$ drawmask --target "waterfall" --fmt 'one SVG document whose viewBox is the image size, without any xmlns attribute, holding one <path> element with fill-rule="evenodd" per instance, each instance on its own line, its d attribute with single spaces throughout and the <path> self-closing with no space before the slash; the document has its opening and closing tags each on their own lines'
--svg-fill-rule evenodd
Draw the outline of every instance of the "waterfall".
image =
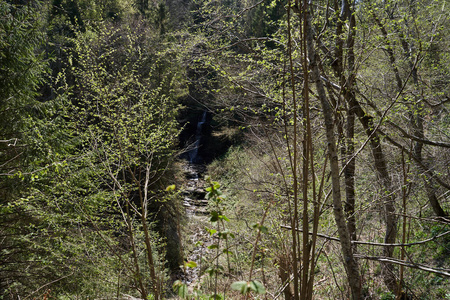
<svg viewBox="0 0 450 300">
<path fill-rule="evenodd" d="M 195 141 L 193 147 L 193 149 L 189 151 L 189 162 L 191 163 L 195 163 L 199 162 L 200 159 L 198 154 L 199 148 L 201 145 L 201 140 L 203 136 L 203 127 L 206 122 L 207 113 L 206 109 L 203 113 L 201 120 L 197 123 L 197 125 L 195 137 Z"/>
</svg>

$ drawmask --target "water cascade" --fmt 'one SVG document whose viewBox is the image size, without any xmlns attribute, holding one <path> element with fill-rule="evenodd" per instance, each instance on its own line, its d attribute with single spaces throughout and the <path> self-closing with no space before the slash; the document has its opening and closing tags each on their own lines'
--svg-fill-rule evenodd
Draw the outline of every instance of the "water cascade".
<svg viewBox="0 0 450 300">
<path fill-rule="evenodd" d="M 184 204 L 187 214 L 190 216 L 198 214 L 207 214 L 206 210 L 207 200 L 205 199 L 204 182 L 201 175 L 206 171 L 206 169 L 202 155 L 204 151 L 203 145 L 207 139 L 205 136 L 205 128 L 207 125 L 207 111 L 205 110 L 197 123 L 195 134 L 195 139 L 192 149 L 188 151 L 188 164 L 185 165 L 185 176 L 187 180 L 184 190 Z"/>
<path fill-rule="evenodd" d="M 205 110 L 202 115 L 201 119 L 197 124 L 196 132 L 195 137 L 195 143 L 194 141 L 193 149 L 189 151 L 189 161 L 191 164 L 195 164 L 200 163 L 202 159 L 199 155 L 199 148 L 201 147 L 201 143 L 203 136 L 204 124 L 205 126 L 207 115 L 207 111 Z"/>
<path fill-rule="evenodd" d="M 187 217 L 199 224 L 207 222 L 209 213 L 208 210 L 208 200 L 206 199 L 205 184 L 202 174 L 206 172 L 205 159 L 201 156 L 205 140 L 205 126 L 207 126 L 207 112 L 205 109 L 196 126 L 195 139 L 192 150 L 188 151 L 187 162 L 184 167 L 186 182 L 183 189 L 183 196 L 184 194 L 183 205 L 185 208 Z M 210 237 L 202 226 L 197 226 L 191 229 L 188 242 L 196 245 L 187 256 L 187 261 L 195 261 L 200 263 L 202 258 L 209 249 L 207 247 L 214 242 L 209 241 Z M 200 266 L 193 268 L 185 268 L 181 280 L 189 286 L 198 283 L 200 275 Z M 202 243 L 198 244 L 199 241 L 208 241 L 204 244 Z"/>
</svg>

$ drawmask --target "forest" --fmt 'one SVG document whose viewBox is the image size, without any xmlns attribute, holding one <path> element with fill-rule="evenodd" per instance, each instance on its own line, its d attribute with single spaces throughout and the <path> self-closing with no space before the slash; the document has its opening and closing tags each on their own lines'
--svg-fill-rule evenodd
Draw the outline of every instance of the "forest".
<svg viewBox="0 0 450 300">
<path fill-rule="evenodd" d="M 289 300 L 336 299 L 450 299 L 450 4 L 441 0 L 0 0 L 0 300 L 51 299 L 284 299 Z"/>
</svg>

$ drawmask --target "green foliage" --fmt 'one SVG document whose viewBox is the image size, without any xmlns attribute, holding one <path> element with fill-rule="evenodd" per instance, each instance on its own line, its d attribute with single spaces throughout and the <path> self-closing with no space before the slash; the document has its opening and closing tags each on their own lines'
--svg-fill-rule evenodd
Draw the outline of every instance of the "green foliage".
<svg viewBox="0 0 450 300">
<path fill-rule="evenodd" d="M 391 292 L 387 292 L 382 294 L 381 295 L 380 299 L 383 300 L 392 300 L 396 299 L 396 296 Z"/>
<path fill-rule="evenodd" d="M 171 158 L 177 132 L 177 126 L 175 119 L 177 108 L 173 98 L 171 75 L 161 77 L 159 70 L 160 59 L 153 55 L 146 55 L 144 49 L 147 45 L 141 44 L 143 36 L 134 35 L 130 28 L 109 30 L 101 26 L 98 30 L 90 29 L 85 33 L 79 32 L 73 41 L 75 45 L 69 71 L 76 84 L 72 92 L 72 104 L 67 112 L 73 123 L 73 128 L 82 140 L 84 147 L 88 146 L 88 153 L 115 166 L 113 174 L 123 167 L 137 166 L 141 163 L 150 167 L 152 178 L 164 170 L 165 161 Z"/>
<path fill-rule="evenodd" d="M 266 292 L 264 286 L 259 281 L 253 280 L 249 282 L 245 281 L 240 281 L 234 282 L 231 286 L 232 289 L 238 291 L 243 295 L 247 294 L 251 292 L 255 292 L 259 294 L 263 294 Z"/>
<path fill-rule="evenodd" d="M 10 295 L 16 295 L 20 292 L 26 293 L 39 287 L 44 280 L 56 279 L 58 275 L 54 271 L 63 260 L 62 256 L 54 260 L 50 257 L 54 246 L 40 245 L 36 241 L 45 241 L 51 234 L 45 224 L 38 221 L 40 217 L 35 198 L 29 195 L 35 186 L 45 187 L 51 174 L 62 165 L 58 161 L 58 152 L 64 151 L 64 132 L 60 129 L 61 121 L 56 112 L 60 107 L 55 102 L 41 99 L 40 88 L 47 76 L 49 59 L 44 54 L 43 47 L 45 40 L 45 5 L 38 1 L 26 5 L 14 4 L 9 1 L 0 1 L 0 180 L 0 298 Z"/>
<path fill-rule="evenodd" d="M 1 113 L 10 119 L 1 119 L 5 134 L 0 139 L 8 139 L 3 148 L 21 147 L 21 155 L 11 152 L 12 156 L 1 156 L 11 164 L 1 171 L 2 176 L 12 175 L 1 183 L 15 192 L 7 197 L 7 189 L 2 189 L 0 233 L 2 237 L 0 260 L 11 262 L 0 266 L 1 297 L 8 294 L 12 297 L 38 296 L 48 291 L 41 288 L 51 284 L 51 295 L 55 297 L 106 297 L 116 295 L 118 291 L 136 294 L 136 281 L 155 282 L 154 277 L 162 285 L 165 280 L 165 244 L 170 244 L 171 263 L 179 264 L 179 241 L 159 238 L 152 224 L 157 219 L 166 221 L 157 227 L 162 236 L 169 234 L 176 237 L 175 220 L 167 216 L 177 215 L 176 197 L 163 193 L 166 182 L 173 179 L 171 169 L 178 130 L 176 121 L 177 109 L 173 80 L 177 71 L 164 74 L 171 66 L 166 59 L 167 52 L 148 51 L 152 33 L 140 22 L 142 31 L 136 34 L 129 28 L 99 23 L 78 27 L 63 22 L 57 25 L 71 26 L 72 38 L 64 45 L 71 45 L 66 53 L 67 68 L 53 79 L 59 96 L 50 104 L 36 101 L 38 86 L 42 81 L 46 63 L 38 49 L 43 38 L 40 20 L 34 6 L 13 6 L 1 1 L 1 59 L 8 59 L 1 67 L 2 89 Z M 155 276 L 151 275 L 147 256 L 148 244 L 152 247 L 153 268 L 156 272 Z M 146 199 L 144 209 L 135 209 L 140 195 Z M 143 213 L 147 215 L 146 226 L 135 218 Z M 126 212 L 127 203 L 132 205 L 131 213 Z M 9 160 L 16 155 L 20 160 Z M 139 272 L 131 271 L 139 267 Z"/>
<path fill-rule="evenodd" d="M 182 299 L 187 299 L 188 297 L 188 290 L 187 285 L 178 280 L 174 282 L 173 287 L 174 290 L 178 296 Z"/>
<path fill-rule="evenodd" d="M 33 6 L 12 5 L 8 1 L 2 0 L 0 4 L 0 87 L 2 91 L 1 100 L 3 117 L 1 118 L 3 127 L 9 121 L 13 120 L 12 116 L 18 113 L 16 109 L 24 110 L 27 104 L 30 109 L 33 105 L 39 84 L 42 83 L 46 62 L 43 58 L 43 52 L 40 48 L 44 41 L 45 35 L 43 17 L 39 15 L 39 10 L 42 5 L 38 2 Z M 8 114 L 4 113 L 8 110 Z"/>
<path fill-rule="evenodd" d="M 61 34 L 73 33 L 73 32 L 70 26 L 77 28 L 80 30 L 84 30 L 86 23 L 107 20 L 113 20 L 118 21 L 125 20 L 137 12 L 135 8 L 133 0 L 107 0 L 99 2 L 98 1 L 86 0 L 73 1 L 69 0 L 51 0 L 51 6 L 49 20 L 52 27 L 51 29 L 57 31 Z"/>
<path fill-rule="evenodd" d="M 436 249 L 437 247 L 435 254 L 432 258 L 439 260 L 441 259 L 450 262 L 449 255 L 450 257 L 450 235 L 447 234 L 435 242 L 436 244 Z M 448 232 L 449 229 L 448 226 L 438 225 L 431 227 L 431 235 L 434 236 Z"/>
<path fill-rule="evenodd" d="M 214 137 L 227 135 L 225 144 L 240 142 L 221 160 L 208 168 L 224 185 L 207 178 L 206 194 L 209 201 L 207 261 L 186 261 L 184 268 L 198 268 L 203 273 L 205 286 L 190 293 L 187 284 L 178 281 L 172 286 L 180 299 L 223 299 L 228 293 L 256 297 L 268 290 L 278 290 L 293 275 L 292 264 L 300 257 L 292 258 L 293 243 L 280 225 L 288 225 L 292 218 L 292 149 L 302 148 L 306 107 L 294 106 L 292 87 L 309 92 L 313 137 L 314 167 L 326 173 L 323 115 L 314 86 L 304 88 L 304 33 L 300 31 L 303 20 L 292 10 L 290 48 L 287 37 L 286 2 L 279 1 L 200 0 L 195 2 L 130 0 L 61 0 L 25 2 L 0 0 L 0 298 L 111 298 L 125 292 L 150 299 L 159 298 L 155 291 L 164 289 L 167 265 L 175 269 L 182 263 L 178 239 L 180 207 L 174 173 L 179 130 L 177 118 L 185 122 L 177 101 L 182 97 L 186 112 L 203 105 L 216 114 L 213 118 Z M 448 143 L 448 101 L 450 70 L 448 10 L 444 1 L 424 0 L 408 2 L 360 1 L 352 3 L 356 21 L 354 45 L 346 45 L 351 36 L 350 18 L 341 19 L 340 8 L 320 0 L 310 8 L 321 74 L 333 112 L 341 149 L 338 159 L 344 168 L 351 143 L 358 148 L 355 181 L 357 239 L 384 240 L 381 205 L 389 196 L 399 200 L 403 176 L 399 150 L 406 153 L 407 183 L 408 242 L 424 240 L 449 230 L 431 219 L 430 199 L 436 198 L 448 212 L 449 151 L 432 143 Z M 318 265 L 310 269 L 326 280 L 315 288 L 315 298 L 338 298 L 347 289 L 338 245 L 328 241 L 315 248 Z M 424 272 L 406 271 L 403 289 L 420 297 L 448 298 L 448 279 Z M 408 258 L 417 263 L 449 268 L 449 235 L 432 241 L 408 248 Z M 393 190 L 388 190 L 372 168 L 373 158 L 365 131 L 378 130 Z M 361 260 L 366 294 L 391 300 L 396 296 L 379 283 L 381 265 Z M 346 137 L 352 106 L 345 99 L 351 93 L 362 107 L 360 118 L 374 120 L 366 127 L 356 124 L 354 136 Z M 320 204 L 319 232 L 336 237 L 331 204 L 326 200 Z M 308 191 L 319 184 L 317 171 L 307 182 Z M 358 245 L 358 252 L 376 256 L 378 250 Z M 329 194 L 328 178 L 323 179 L 323 197 Z M 173 28 L 181 29 L 192 19 L 191 28 L 173 34 Z M 396 213 L 400 214 L 400 201 L 394 202 Z M 266 221 L 260 220 L 261 211 L 268 212 Z M 286 68 L 288 59 L 292 58 L 293 70 Z M 252 280 L 252 271 L 263 281 Z M 297 146 L 291 136 L 298 132 Z M 304 237 L 298 233 L 297 247 Z M 221 148 L 221 142 L 207 150 Z M 307 227 L 315 223 L 304 218 Z M 226 187 L 228 198 L 221 192 Z"/>
<path fill-rule="evenodd" d="M 129 27 L 109 30 L 99 24 L 99 28 L 89 28 L 84 32 L 76 32 L 68 73 L 75 83 L 70 96 L 71 102 L 66 113 L 71 122 L 71 129 L 80 141 L 80 147 L 77 159 L 81 158 L 93 169 L 92 180 L 104 182 L 87 193 L 107 193 L 115 202 L 115 207 L 122 217 L 124 224 L 125 235 L 132 245 L 133 264 L 137 275 L 136 284 L 141 286 L 148 275 L 151 282 L 149 290 L 157 296 L 163 278 L 159 274 L 164 269 L 159 261 L 157 246 L 161 244 L 148 239 L 149 228 L 147 218 L 152 218 L 163 222 L 160 227 L 160 234 L 166 234 L 165 230 L 175 230 L 170 211 L 176 212 L 177 206 L 161 196 L 164 175 L 173 163 L 173 151 L 178 131 L 176 122 L 177 106 L 174 100 L 170 76 L 162 76 L 159 72 L 159 58 L 153 54 L 149 55 L 144 51 L 143 36 L 133 34 Z M 138 253 L 142 253 L 137 246 L 140 239 L 144 241 L 145 249 L 143 258 L 147 265 L 140 266 Z M 171 263 L 178 264 L 179 258 L 176 245 L 171 250 Z M 146 291 L 141 287 L 141 295 L 146 296 Z"/>
<path fill-rule="evenodd" d="M 0 4 L 0 125 L 1 132 L 0 140 L 0 173 L 3 178 L 14 174 L 18 171 L 25 171 L 16 167 L 20 164 L 26 166 L 33 162 L 37 164 L 37 157 L 46 154 L 49 139 L 48 135 L 54 127 L 42 119 L 53 113 L 55 108 L 52 103 L 41 102 L 36 99 L 39 95 L 38 89 L 46 77 L 48 69 L 48 61 L 44 59 L 44 52 L 41 47 L 45 40 L 44 17 L 38 13 L 42 7 L 39 1 L 33 5 L 14 5 L 2 0 Z M 45 126 L 51 126 L 48 130 Z"/>
</svg>

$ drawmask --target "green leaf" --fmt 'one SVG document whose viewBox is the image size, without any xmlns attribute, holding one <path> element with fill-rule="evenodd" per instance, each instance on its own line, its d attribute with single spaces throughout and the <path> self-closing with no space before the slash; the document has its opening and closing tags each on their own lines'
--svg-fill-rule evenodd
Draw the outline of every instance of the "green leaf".
<svg viewBox="0 0 450 300">
<path fill-rule="evenodd" d="M 223 252 L 225 254 L 227 254 L 232 255 L 233 253 L 227 249 L 223 249 L 222 253 Z"/>
<path fill-rule="evenodd" d="M 178 280 L 174 282 L 173 286 L 173 290 L 177 293 L 180 298 L 187 298 L 188 296 L 188 292 L 187 285 L 183 283 L 179 280 Z"/>
<path fill-rule="evenodd" d="M 232 282 L 231 287 L 232 289 L 238 291 L 242 294 L 244 295 L 245 294 L 249 291 L 249 286 L 247 281 L 238 281 L 233 283 Z"/>
<path fill-rule="evenodd" d="M 219 215 L 218 217 L 223 220 L 227 221 L 227 222 L 231 221 L 224 215 Z"/>
<path fill-rule="evenodd" d="M 260 228 L 259 228 L 261 232 L 265 234 L 268 233 L 268 228 L 264 226 L 260 226 Z"/>
<path fill-rule="evenodd" d="M 218 247 L 218 245 L 217 244 L 213 244 L 207 247 L 209 249 L 217 249 Z"/>
<path fill-rule="evenodd" d="M 197 263 L 194 261 L 187 261 L 189 262 L 185 262 L 185 266 L 189 268 L 193 268 L 197 267 Z"/>
<path fill-rule="evenodd" d="M 225 230 L 220 232 L 219 232 L 218 236 L 220 237 L 218 238 L 228 238 L 226 237 L 230 234 L 229 230 Z"/>
<path fill-rule="evenodd" d="M 170 185 L 166 187 L 166 191 L 169 192 L 174 191 L 176 189 L 176 185 L 174 184 L 172 185 Z"/>
<path fill-rule="evenodd" d="M 262 283 L 256 280 L 254 280 L 249 283 L 249 285 L 250 289 L 254 291 L 259 294 L 264 294 L 266 291 Z"/>
<path fill-rule="evenodd" d="M 210 235 L 211 236 L 217 232 L 217 230 L 215 229 L 210 229 L 206 228 L 207 231 Z"/>
<path fill-rule="evenodd" d="M 213 222 L 217 222 L 219 219 L 219 213 L 217 211 L 213 211 L 212 210 L 211 215 L 210 221 Z"/>
</svg>

